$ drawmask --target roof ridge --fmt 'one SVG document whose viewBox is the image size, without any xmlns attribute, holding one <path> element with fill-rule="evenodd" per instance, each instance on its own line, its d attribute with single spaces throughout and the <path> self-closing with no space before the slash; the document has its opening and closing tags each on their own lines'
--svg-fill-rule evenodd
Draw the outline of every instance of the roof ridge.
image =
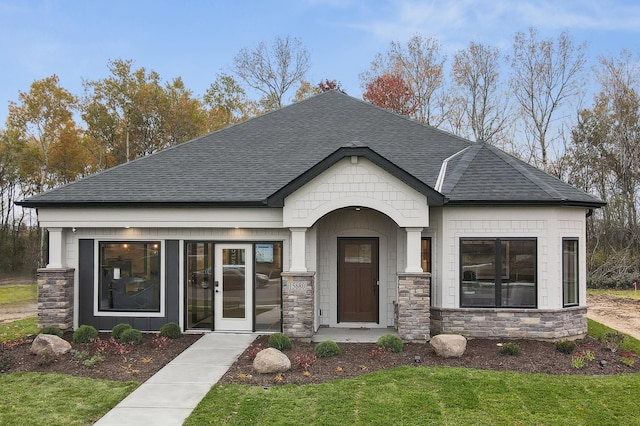
<svg viewBox="0 0 640 426">
<path fill-rule="evenodd" d="M 463 175 L 479 152 L 481 148 L 482 143 L 476 142 L 459 152 L 463 153 L 458 163 L 454 166 L 449 178 L 451 180 L 447 181 L 447 176 L 443 176 L 442 189 L 444 189 L 446 183 L 446 189 L 443 193 L 447 193 L 452 192 Z"/>
<path fill-rule="evenodd" d="M 473 145 L 470 145 L 453 154 L 447 158 L 443 160 L 439 174 L 436 183 L 435 187 L 436 191 L 441 192 L 446 178 L 447 170 L 449 161 L 468 150 Z"/>
</svg>

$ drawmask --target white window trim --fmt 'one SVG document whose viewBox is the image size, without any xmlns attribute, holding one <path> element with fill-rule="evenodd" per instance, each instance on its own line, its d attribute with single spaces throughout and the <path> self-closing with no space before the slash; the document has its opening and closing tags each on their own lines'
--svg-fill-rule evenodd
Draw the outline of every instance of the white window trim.
<svg viewBox="0 0 640 426">
<path fill-rule="evenodd" d="M 113 242 L 128 243 L 149 242 L 154 240 L 147 238 L 142 239 L 126 238 L 111 238 L 103 240 L 94 240 L 94 278 L 93 317 L 137 317 L 154 318 L 165 317 L 165 299 L 166 295 L 165 274 L 165 240 L 158 240 L 160 245 L 160 312 L 138 311 L 100 311 L 98 305 L 99 283 L 100 263 L 99 254 L 99 247 L 102 242 Z"/>
</svg>

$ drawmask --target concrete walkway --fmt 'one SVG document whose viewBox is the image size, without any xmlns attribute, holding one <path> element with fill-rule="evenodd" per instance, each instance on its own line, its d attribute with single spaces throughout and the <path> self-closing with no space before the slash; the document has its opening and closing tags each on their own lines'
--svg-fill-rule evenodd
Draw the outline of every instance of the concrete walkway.
<svg viewBox="0 0 640 426">
<path fill-rule="evenodd" d="M 205 335 L 136 389 L 95 424 L 99 426 L 116 426 L 143 425 L 166 426 L 181 425 L 214 384 L 223 376 L 228 369 L 255 338 L 255 334 L 211 333 Z"/>
</svg>

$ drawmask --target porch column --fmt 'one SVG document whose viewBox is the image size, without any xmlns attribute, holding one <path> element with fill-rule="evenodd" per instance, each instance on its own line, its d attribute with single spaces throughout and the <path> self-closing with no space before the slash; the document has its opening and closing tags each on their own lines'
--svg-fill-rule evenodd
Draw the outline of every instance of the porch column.
<svg viewBox="0 0 640 426">
<path fill-rule="evenodd" d="M 400 336 L 403 340 L 410 341 L 427 342 L 430 338 L 430 297 L 431 273 L 398 273 L 398 295 L 396 319 L 396 327 Z"/>
<path fill-rule="evenodd" d="M 406 232 L 406 262 L 405 273 L 422 273 L 423 271 L 421 265 L 421 235 L 423 228 L 405 228 Z"/>
<path fill-rule="evenodd" d="M 306 263 L 306 232 L 307 228 L 290 228 L 291 234 L 291 259 L 290 272 L 307 272 Z"/>
<path fill-rule="evenodd" d="M 50 266 L 37 270 L 38 298 L 38 328 L 50 327 L 56 327 L 62 330 L 70 330 L 73 328 L 74 306 L 74 276 L 75 270 L 72 268 L 52 268 Z"/>
<path fill-rule="evenodd" d="M 48 244 L 49 252 L 49 257 L 47 267 L 49 269 L 58 269 L 63 268 L 64 247 L 62 234 L 63 228 L 48 228 L 49 238 Z"/>
<path fill-rule="evenodd" d="M 315 309 L 314 302 L 314 272 L 284 272 L 281 274 L 283 286 L 282 292 L 283 300 L 283 333 L 289 337 L 298 338 L 308 338 L 312 337 L 314 332 L 313 325 Z"/>
</svg>

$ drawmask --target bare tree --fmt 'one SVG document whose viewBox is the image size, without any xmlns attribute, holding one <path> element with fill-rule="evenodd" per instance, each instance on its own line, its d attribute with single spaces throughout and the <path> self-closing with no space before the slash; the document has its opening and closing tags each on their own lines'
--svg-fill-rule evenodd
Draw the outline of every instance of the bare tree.
<svg viewBox="0 0 640 426">
<path fill-rule="evenodd" d="M 530 160 L 536 165 L 546 169 L 549 162 L 549 150 L 553 140 L 548 137 L 554 120 L 561 109 L 569 102 L 580 97 L 583 91 L 583 71 L 585 63 L 585 44 L 575 45 L 568 33 L 562 32 L 557 39 L 540 39 L 537 30 L 530 28 L 528 33 L 516 32 L 513 46 L 511 85 L 515 97 L 520 107 L 530 150 Z"/>
<path fill-rule="evenodd" d="M 461 136 L 492 143 L 504 140 L 509 123 L 507 98 L 504 93 L 500 93 L 501 82 L 499 69 L 501 61 L 500 49 L 471 42 L 468 48 L 455 54 L 452 72 L 457 91 L 454 103 L 458 104 L 457 120 L 449 120 L 457 123 Z"/>
<path fill-rule="evenodd" d="M 383 75 L 398 75 L 405 81 L 413 97 L 412 104 L 418 106 L 410 116 L 428 125 L 439 126 L 446 120 L 448 102 L 445 96 L 443 69 L 446 58 L 440 51 L 440 44 L 435 38 L 425 38 L 420 35 L 415 35 L 404 46 L 398 42 L 392 42 L 389 51 L 384 54 L 378 54 L 372 63 L 370 70 L 363 72 L 360 77 L 363 89 Z"/>
<path fill-rule="evenodd" d="M 301 83 L 310 67 L 310 54 L 299 39 L 288 36 L 284 38 L 277 37 L 270 49 L 262 42 L 254 49 L 243 48 L 234 58 L 234 70 L 238 77 L 250 87 L 260 92 L 264 95 L 262 103 L 267 110 L 283 107 L 283 97 L 295 83 Z"/>
</svg>

